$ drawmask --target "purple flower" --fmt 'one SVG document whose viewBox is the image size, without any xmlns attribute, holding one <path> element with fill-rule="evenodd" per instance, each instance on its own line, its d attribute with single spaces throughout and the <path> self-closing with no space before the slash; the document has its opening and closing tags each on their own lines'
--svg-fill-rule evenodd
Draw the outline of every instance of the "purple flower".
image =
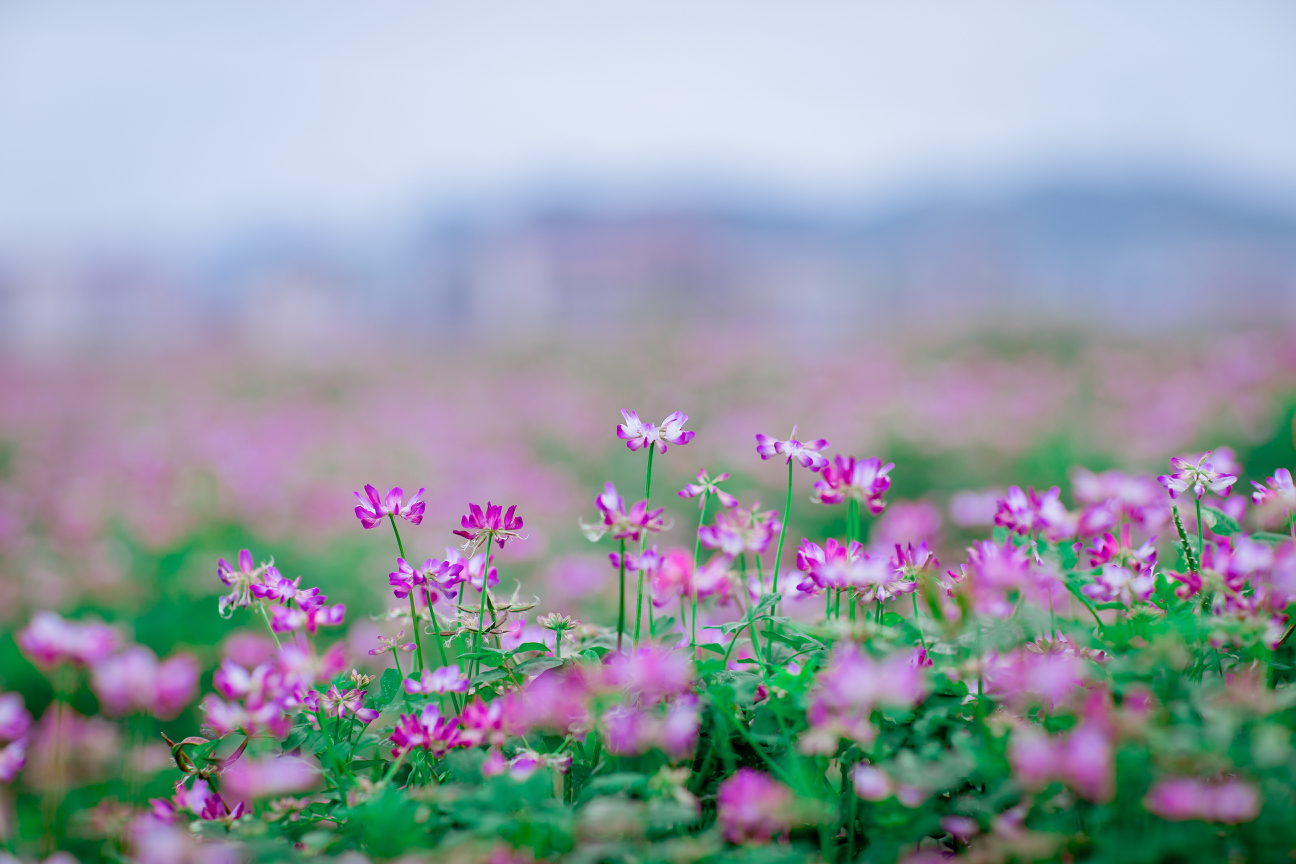
<svg viewBox="0 0 1296 864">
<path fill-rule="evenodd" d="M 1261 801 L 1259 791 L 1254 785 L 1231 776 L 1215 783 L 1188 777 L 1171 777 L 1159 781 L 1151 788 L 1143 800 L 1143 806 L 1151 813 L 1171 821 L 1197 820 L 1233 824 L 1252 821 L 1259 815 Z"/>
<path fill-rule="evenodd" d="M 470 512 L 461 518 L 461 529 L 452 533 L 465 538 L 464 551 L 477 548 L 493 539 L 502 550 L 507 541 L 521 536 L 517 531 L 523 527 L 523 519 L 515 515 L 516 505 L 509 506 L 507 513 L 503 512 L 502 505 L 494 505 L 488 501 L 485 511 L 478 505 L 469 503 Z"/>
<path fill-rule="evenodd" d="M 639 649 L 631 655 L 615 654 L 607 667 L 608 681 L 622 688 L 625 692 L 636 695 L 645 704 L 658 702 L 669 696 L 688 692 L 693 685 L 692 663 L 684 653 L 664 648 L 649 647 Z"/>
<path fill-rule="evenodd" d="M 719 786 L 717 793 L 718 816 L 726 840 L 732 843 L 767 843 L 775 835 L 784 836 L 790 831 L 793 796 L 790 790 L 767 774 L 748 768 L 742 768 Z"/>
<path fill-rule="evenodd" d="M 684 423 L 688 421 L 688 416 L 678 411 L 673 412 L 663 422 L 660 427 L 641 421 L 636 412 L 622 409 L 624 423 L 617 426 L 617 438 L 627 441 L 627 447 L 633 451 L 656 445 L 660 453 L 667 453 L 667 443 L 681 445 L 689 443 L 696 433 L 682 429 Z"/>
<path fill-rule="evenodd" d="M 0 749 L 0 783 L 12 783 L 26 766 L 26 755 L 27 743 L 26 739 L 18 739 Z"/>
<path fill-rule="evenodd" d="M 1034 726 L 1023 726 L 1015 732 L 1008 748 L 1009 761 L 1016 779 L 1028 790 L 1037 790 L 1054 780 L 1063 782 L 1087 800 L 1103 803 L 1110 801 L 1114 794 L 1114 750 L 1111 740 L 1098 723 L 1083 722 L 1067 734 L 1050 737 Z"/>
<path fill-rule="evenodd" d="M 453 748 L 465 745 L 460 739 L 457 718 L 442 718 L 436 705 L 430 702 L 424 705 L 420 713 L 407 715 L 401 713 L 390 737 L 393 748 L 392 752 L 394 757 L 419 747 L 429 751 L 434 756 L 440 757 Z"/>
<path fill-rule="evenodd" d="M 468 581 L 471 586 L 479 591 L 483 588 L 483 577 L 487 556 L 483 551 L 466 558 L 459 550 L 452 547 L 446 547 L 446 561 L 452 565 L 459 565 L 461 569 L 458 576 L 458 581 Z M 491 566 L 487 583 L 491 587 L 497 586 L 499 580 L 497 567 Z"/>
<path fill-rule="evenodd" d="M 457 595 L 452 586 L 463 580 L 461 574 L 465 566 L 461 563 L 448 561 L 443 562 L 432 558 L 426 559 L 417 571 L 404 558 L 398 558 L 398 571 L 389 574 L 389 583 L 396 598 L 405 600 L 415 588 L 423 588 L 431 594 L 433 604 L 438 601 L 438 592 L 448 598 L 453 598 Z"/>
<path fill-rule="evenodd" d="M 1280 468 L 1275 471 L 1274 475 L 1266 479 L 1267 487 L 1252 480 L 1252 483 L 1256 490 L 1252 495 L 1252 500 L 1255 505 L 1261 506 L 1280 507 L 1288 511 L 1296 509 L 1296 488 L 1289 470 L 1285 468 Z"/>
<path fill-rule="evenodd" d="M 1087 550 L 1090 566 L 1095 567 L 1110 563 L 1115 563 L 1128 568 L 1140 571 L 1149 570 L 1156 564 L 1157 557 L 1154 537 L 1135 549 L 1131 537 L 1131 525 L 1125 524 L 1121 526 L 1119 540 L 1108 532 L 1095 540 L 1093 546 Z"/>
<path fill-rule="evenodd" d="M 859 763 L 853 770 L 851 776 L 852 784 L 856 795 L 862 799 L 870 801 L 882 801 L 892 796 L 895 791 L 895 786 L 889 775 L 881 769 L 867 763 Z"/>
<path fill-rule="evenodd" d="M 1080 590 L 1088 597 L 1102 603 L 1117 602 L 1127 607 L 1132 606 L 1135 600 L 1144 601 L 1149 599 L 1155 589 L 1155 577 L 1150 569 L 1136 573 L 1118 564 L 1109 563 L 1104 565 L 1092 584 L 1083 586 Z"/>
<path fill-rule="evenodd" d="M 420 500 L 425 490 L 421 488 L 412 497 L 409 502 L 403 502 L 403 491 L 401 487 L 393 487 L 385 495 L 380 497 L 377 489 L 367 483 L 364 488 L 365 496 L 358 492 L 353 493 L 359 502 L 355 509 L 355 514 L 365 529 L 371 529 L 388 516 L 399 516 L 414 525 L 420 524 L 423 518 L 426 505 Z"/>
<path fill-rule="evenodd" d="M 348 713 L 353 715 L 363 723 L 368 724 L 379 716 L 379 711 L 363 707 L 367 690 L 354 690 L 340 691 L 337 686 L 333 684 L 323 695 L 319 696 L 319 704 L 321 713 L 326 717 L 343 717 Z"/>
<path fill-rule="evenodd" d="M 1061 504 L 1059 487 L 1054 486 L 1041 497 L 1032 487 L 1025 492 L 1020 487 L 1014 486 L 1009 489 L 1007 496 L 998 502 L 994 523 L 1022 535 L 1042 530 L 1048 538 L 1055 541 L 1075 535 L 1078 529 L 1078 520 Z"/>
<path fill-rule="evenodd" d="M 1007 618 L 1013 613 L 1015 596 L 1033 586 L 1035 581 L 1029 558 L 1025 550 L 1014 546 L 1007 540 L 1002 546 L 989 541 L 979 541 L 968 549 L 968 562 L 964 565 L 962 574 L 948 574 L 970 598 L 975 612 L 999 618 Z"/>
<path fill-rule="evenodd" d="M 798 570 L 808 575 L 797 587 L 802 593 L 815 594 L 826 588 L 837 589 L 861 585 L 866 581 L 864 572 L 873 561 L 860 543 L 853 541 L 847 546 L 840 545 L 833 537 L 826 541 L 825 547 L 821 547 L 807 539 L 803 539 L 797 551 L 796 564 Z"/>
<path fill-rule="evenodd" d="M 32 724 L 32 717 L 26 708 L 22 694 L 15 692 L 0 694 L 0 741 L 11 741 L 24 737 Z"/>
<path fill-rule="evenodd" d="M 152 650 L 144 646 L 134 645 L 120 653 L 96 663 L 92 668 L 91 685 L 106 714 L 121 716 L 137 712 L 149 714 L 164 720 L 174 719 L 195 697 L 200 669 L 197 659 L 188 654 L 177 654 L 160 663 Z"/>
<path fill-rule="evenodd" d="M 271 629 L 276 633 L 289 632 L 305 627 L 307 631 L 313 635 L 321 625 L 336 626 L 343 623 L 345 615 L 345 604 L 329 606 L 322 602 L 325 598 L 321 596 L 319 604 L 306 608 L 291 609 L 283 606 L 275 605 L 270 607 L 271 617 Z"/>
<path fill-rule="evenodd" d="M 1217 494 L 1226 494 L 1228 489 L 1238 480 L 1235 475 L 1216 470 L 1208 460 L 1212 451 L 1205 451 L 1194 464 L 1190 458 L 1172 457 L 1170 461 L 1173 468 L 1177 469 L 1174 474 L 1158 476 L 1157 480 L 1167 489 L 1172 500 L 1191 487 L 1198 500 L 1208 491 Z"/>
<path fill-rule="evenodd" d="M 318 587 L 303 591 L 299 588 L 302 576 L 290 582 L 272 565 L 266 565 L 261 583 L 251 583 L 251 593 L 258 598 L 270 599 L 280 603 L 296 602 L 303 606 L 314 605 L 319 593 Z"/>
<path fill-rule="evenodd" d="M 395 637 L 388 637 L 378 636 L 377 639 L 382 647 L 368 650 L 368 654 L 372 656 L 378 656 L 382 654 L 399 650 L 407 653 L 412 652 L 417 648 L 416 643 L 405 643 L 401 641 L 405 636 L 405 631 L 402 630 L 397 633 Z"/>
<path fill-rule="evenodd" d="M 448 692 L 461 693 L 466 692 L 469 687 L 469 679 L 463 675 L 458 665 L 439 667 L 435 670 L 424 669 L 418 682 L 407 678 L 404 682 L 404 690 L 410 694 L 443 694 Z"/>
<path fill-rule="evenodd" d="M 830 445 L 826 438 L 803 443 L 796 439 L 797 428 L 795 424 L 790 439 L 783 441 L 758 433 L 756 435 L 758 453 L 763 461 L 776 456 L 786 456 L 789 465 L 794 457 L 805 467 L 816 472 L 828 465 L 828 460 L 818 452 Z"/>
<path fill-rule="evenodd" d="M 688 484 L 676 494 L 682 498 L 703 497 L 699 504 L 699 510 L 704 507 L 708 496 L 713 496 L 725 507 L 734 507 L 737 503 L 737 498 L 719 489 L 717 484 L 730 478 L 730 474 L 726 471 L 712 480 L 705 470 L 699 472 L 697 484 Z"/>
<path fill-rule="evenodd" d="M 312 761 L 299 756 L 279 755 L 260 758 L 243 758 L 229 768 L 221 777 L 222 788 L 234 799 L 245 802 L 307 791 L 317 785 L 321 780 L 319 767 Z"/>
<path fill-rule="evenodd" d="M 887 473 L 894 467 L 893 463 L 882 464 L 880 459 L 875 457 L 860 460 L 838 454 L 834 459 L 834 463 L 823 468 L 822 479 L 815 482 L 812 500 L 825 505 L 835 505 L 850 500 L 860 501 L 874 515 L 882 514 L 887 504 L 883 499 L 892 482 Z"/>
</svg>

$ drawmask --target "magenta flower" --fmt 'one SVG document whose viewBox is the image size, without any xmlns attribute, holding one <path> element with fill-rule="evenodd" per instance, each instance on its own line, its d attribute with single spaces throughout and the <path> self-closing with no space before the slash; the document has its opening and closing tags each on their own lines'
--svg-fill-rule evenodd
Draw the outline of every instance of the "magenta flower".
<svg viewBox="0 0 1296 864">
<path fill-rule="evenodd" d="M 1133 570 L 1142 571 L 1149 570 L 1156 564 L 1157 556 L 1154 537 L 1135 549 L 1133 545 L 1130 524 L 1123 524 L 1120 529 L 1120 540 L 1108 532 L 1094 540 L 1093 546 L 1087 550 L 1090 566 L 1096 567 L 1111 563 L 1115 563 Z"/>
<path fill-rule="evenodd" d="M 1041 531 L 1051 540 L 1055 541 L 1074 536 L 1078 529 L 1078 519 L 1068 512 L 1060 500 L 1060 488 L 1055 486 L 1041 496 L 1032 487 L 1024 492 L 1020 487 L 1014 486 L 1009 489 L 1007 496 L 998 502 L 994 523 L 1020 535 Z"/>
<path fill-rule="evenodd" d="M 503 512 L 502 505 L 493 505 L 489 500 L 485 511 L 478 505 L 469 503 L 470 512 L 461 518 L 461 529 L 452 533 L 465 538 L 464 551 L 480 548 L 483 543 L 489 543 L 492 538 L 502 550 L 508 540 L 522 537 L 517 531 L 523 527 L 523 520 L 515 515 L 516 505 L 510 506 L 507 512 Z"/>
<path fill-rule="evenodd" d="M 785 456 L 788 464 L 794 459 L 812 471 L 817 472 L 829 464 L 827 459 L 818 452 L 830 445 L 826 438 L 803 443 L 796 439 L 797 428 L 795 425 L 789 440 L 780 440 L 758 433 L 756 435 L 758 453 L 763 461 L 776 456 Z"/>
<path fill-rule="evenodd" d="M 358 492 L 353 493 L 359 502 L 355 509 L 355 514 L 365 529 L 371 529 L 389 516 L 399 516 L 414 525 L 420 524 L 424 516 L 426 504 L 421 499 L 425 489 L 421 487 L 408 502 L 403 502 L 403 491 L 401 487 L 390 488 L 384 496 L 379 496 L 378 490 L 367 483 L 364 488 L 365 496 Z"/>
<path fill-rule="evenodd" d="M 266 565 L 261 583 L 251 583 L 251 591 L 254 596 L 261 599 L 269 599 L 281 603 L 295 602 L 303 606 L 314 605 L 319 594 L 319 588 L 313 588 L 304 591 L 300 589 L 301 576 L 290 582 L 272 565 Z"/>
<path fill-rule="evenodd" d="M 1007 618 L 1012 614 L 1016 597 L 1035 585 L 1035 580 L 1029 557 L 1025 550 L 1014 546 L 1008 541 L 1001 545 L 988 541 L 979 541 L 968 549 L 968 559 L 961 574 L 949 573 L 950 578 L 970 597 L 975 611 L 998 618 Z"/>
<path fill-rule="evenodd" d="M 232 799 L 245 802 L 304 792 L 316 787 L 320 781 L 320 770 L 314 762 L 299 756 L 280 755 L 261 758 L 246 757 L 240 760 L 228 768 L 221 776 L 221 786 Z"/>
<path fill-rule="evenodd" d="M 612 539 L 638 541 L 647 533 L 658 533 L 669 527 L 664 518 L 664 507 L 649 510 L 647 500 L 638 502 L 627 512 L 624 508 L 624 502 L 612 483 L 608 481 L 603 492 L 595 498 L 595 505 L 600 514 L 600 521 L 596 523 L 579 522 L 582 531 L 591 542 L 595 542 L 611 531 Z"/>
<path fill-rule="evenodd" d="M 231 589 L 230 593 L 220 599 L 218 609 L 221 616 L 227 618 L 231 616 L 235 608 L 246 608 L 252 604 L 255 588 L 263 584 L 265 575 L 273 566 L 273 561 L 256 568 L 250 550 L 240 550 L 238 557 L 238 569 L 233 568 L 223 557 L 218 560 L 217 574 L 222 583 Z"/>
<path fill-rule="evenodd" d="M 1086 664 L 1075 652 L 1038 653 L 1027 649 L 1018 649 L 1004 654 L 989 652 L 982 661 L 983 685 L 986 693 L 1003 701 L 1023 713 L 1033 705 L 1039 705 L 1049 712 L 1077 692 L 1088 676 Z"/>
<path fill-rule="evenodd" d="M 871 558 L 859 542 L 853 541 L 846 547 L 830 537 L 823 548 L 805 538 L 801 541 L 796 557 L 796 565 L 798 570 L 807 574 L 807 578 L 797 585 L 797 590 L 807 594 L 816 594 L 825 588 L 839 590 L 847 587 L 863 585 L 867 581 L 866 572 L 873 563 Z"/>
<path fill-rule="evenodd" d="M 706 548 L 718 549 L 731 559 L 745 552 L 764 553 L 772 540 L 782 527 L 775 510 L 759 511 L 759 502 L 753 502 L 752 508 L 718 512 L 714 525 L 698 527 L 698 538 Z"/>
<path fill-rule="evenodd" d="M 458 565 L 462 568 L 458 577 L 459 581 L 468 581 L 470 585 L 478 591 L 482 590 L 484 573 L 487 557 L 485 553 L 480 552 L 469 557 L 464 556 L 459 550 L 452 547 L 446 547 L 446 561 L 453 565 Z M 490 587 L 496 586 L 500 580 L 496 566 L 491 566 L 486 584 Z"/>
<path fill-rule="evenodd" d="M 525 704 L 515 696 L 509 695 L 489 702 L 475 701 L 465 705 L 459 719 L 463 727 L 459 734 L 460 741 L 466 746 L 478 746 L 483 743 L 501 747 L 511 735 L 525 735 L 527 731 L 527 717 Z"/>
<path fill-rule="evenodd" d="M 343 623 L 345 615 L 345 604 L 329 606 L 321 601 L 325 600 L 321 595 L 319 604 L 304 609 L 300 608 L 292 609 L 277 605 L 270 607 L 271 617 L 271 629 L 277 633 L 294 631 L 303 627 L 311 634 L 315 634 L 320 625 L 337 626 Z"/>
<path fill-rule="evenodd" d="M 17 739 L 0 749 L 0 783 L 8 784 L 13 782 L 26 766 L 27 739 Z"/>
<path fill-rule="evenodd" d="M 726 840 L 732 843 L 766 843 L 776 836 L 786 836 L 791 826 L 791 810 L 794 798 L 790 790 L 767 774 L 748 768 L 742 768 L 721 784 L 717 792 L 718 817 Z"/>
<path fill-rule="evenodd" d="M 196 694 L 200 668 L 196 659 L 190 654 L 177 654 L 160 663 L 152 650 L 144 646 L 134 645 L 120 653 L 96 663 L 92 668 L 91 685 L 105 713 L 116 717 L 134 713 L 145 713 L 163 720 L 173 720 L 193 699 Z"/>
<path fill-rule="evenodd" d="M 639 649 L 631 655 L 614 654 L 607 668 L 608 680 L 628 693 L 636 695 L 644 705 L 659 702 L 669 696 L 685 693 L 691 689 L 693 681 L 693 669 L 689 659 L 684 653 L 664 648 L 648 647 Z"/>
<path fill-rule="evenodd" d="M 1094 579 L 1094 583 L 1082 587 L 1080 591 L 1090 598 L 1102 603 L 1117 602 L 1126 607 L 1132 606 L 1135 600 L 1146 601 L 1150 598 L 1155 588 L 1155 578 L 1150 567 L 1146 570 L 1137 573 L 1117 564 L 1109 563 L 1102 566 L 1101 572 Z"/>
<path fill-rule="evenodd" d="M 923 668 L 913 665 L 907 653 L 896 653 L 880 661 L 875 660 L 856 645 L 847 643 L 835 646 L 826 668 L 819 673 L 808 695 L 807 719 L 811 728 L 801 743 L 807 752 L 836 752 L 839 739 L 844 737 L 866 745 L 871 743 L 878 731 L 870 723 L 870 715 L 877 706 L 912 707 L 926 697 L 927 689 Z"/>
<path fill-rule="evenodd" d="M 649 571 L 651 594 L 654 606 L 660 608 L 679 597 L 691 595 L 693 580 L 693 555 L 688 549 L 672 548 L 661 554 L 656 567 Z"/>
<path fill-rule="evenodd" d="M 712 480 L 705 470 L 699 472 L 697 484 L 688 484 L 676 494 L 682 498 L 703 497 L 699 504 L 699 510 L 704 507 L 708 496 L 713 496 L 725 507 L 734 507 L 737 503 L 737 498 L 719 489 L 717 484 L 730 478 L 730 474 L 726 471 Z"/>
<path fill-rule="evenodd" d="M 459 693 L 467 692 L 469 685 L 469 679 L 463 675 L 458 664 L 439 668 L 435 670 L 424 669 L 419 682 L 407 678 L 404 682 L 404 690 L 410 694 L 443 694 L 448 692 Z"/>
<path fill-rule="evenodd" d="M 1173 468 L 1177 469 L 1174 474 L 1157 476 L 1157 480 L 1167 489 L 1172 499 L 1191 488 L 1197 499 L 1201 499 L 1207 491 L 1217 494 L 1226 494 L 1229 489 L 1237 480 L 1237 476 L 1215 469 L 1209 460 L 1212 451 L 1207 451 L 1194 462 L 1184 458 L 1172 457 L 1170 461 Z"/>
<path fill-rule="evenodd" d="M 1114 748 L 1111 740 L 1099 723 L 1083 722 L 1068 733 L 1050 738 L 1036 727 L 1027 725 L 1015 732 L 1009 746 L 1008 756 L 1014 775 L 1026 789 L 1035 791 L 1053 781 L 1063 782 L 1085 799 L 1099 803 L 1107 803 L 1114 795 Z"/>
<path fill-rule="evenodd" d="M 694 756 L 696 750 L 700 728 L 700 715 L 696 697 L 689 694 L 677 699 L 670 705 L 660 728 L 657 745 L 674 763 Z"/>
<path fill-rule="evenodd" d="M 367 690 L 354 690 L 340 691 L 337 686 L 333 685 L 323 694 L 318 697 L 319 709 L 323 716 L 341 718 L 350 713 L 363 723 L 368 724 L 379 716 L 379 711 L 363 707 Z"/>
<path fill-rule="evenodd" d="M 821 478 L 814 483 L 813 501 L 827 505 L 839 504 L 849 500 L 861 502 L 872 515 L 881 515 L 887 504 L 883 499 L 891 484 L 888 473 L 894 467 L 893 463 L 882 464 L 880 459 L 875 457 L 860 460 L 838 454 L 832 464 L 823 467 Z"/>
<path fill-rule="evenodd" d="M 633 451 L 655 445 L 662 454 L 668 451 L 667 443 L 683 446 L 690 442 L 696 434 L 691 431 L 682 430 L 683 424 L 687 422 L 688 416 L 678 411 L 673 412 L 663 422 L 660 427 L 641 421 L 636 412 L 622 409 L 624 423 L 617 426 L 617 438 L 627 441 L 627 447 Z"/>
<path fill-rule="evenodd" d="M 431 558 L 425 560 L 416 571 L 404 558 L 398 558 L 398 571 L 389 574 L 389 583 L 396 598 L 405 600 L 415 588 L 423 588 L 429 592 L 433 603 L 437 602 L 440 594 L 452 599 L 457 595 L 452 586 L 464 580 L 461 576 L 464 566 L 461 562 L 441 561 Z"/>
<path fill-rule="evenodd" d="M 1266 479 L 1267 486 L 1262 486 L 1259 482 L 1251 481 L 1256 490 L 1252 495 L 1253 504 L 1260 506 L 1280 507 L 1288 511 L 1296 509 L 1296 488 L 1289 470 L 1285 468 L 1280 468 L 1275 471 L 1274 475 Z"/>
<path fill-rule="evenodd" d="M 34 613 L 28 626 L 18 633 L 15 640 L 21 651 L 37 665 L 54 666 L 64 662 L 82 666 L 91 665 L 111 655 L 120 644 L 120 637 L 116 630 L 104 624 L 67 621 L 54 612 L 41 610 Z"/>
<path fill-rule="evenodd" d="M 1149 812 L 1171 821 L 1198 820 L 1228 824 L 1237 824 L 1254 820 L 1259 815 L 1261 800 L 1259 790 L 1252 784 L 1234 777 L 1227 777 L 1214 783 L 1195 778 L 1172 777 L 1158 781 L 1149 791 L 1141 803 Z"/>
<path fill-rule="evenodd" d="M 378 636 L 377 639 L 381 647 L 369 650 L 368 654 L 372 656 L 378 656 L 389 652 L 393 653 L 398 650 L 408 653 L 414 651 L 417 647 L 416 643 L 408 643 L 402 642 L 405 636 L 405 631 L 402 630 L 397 633 L 395 637 L 388 637 Z"/>
</svg>

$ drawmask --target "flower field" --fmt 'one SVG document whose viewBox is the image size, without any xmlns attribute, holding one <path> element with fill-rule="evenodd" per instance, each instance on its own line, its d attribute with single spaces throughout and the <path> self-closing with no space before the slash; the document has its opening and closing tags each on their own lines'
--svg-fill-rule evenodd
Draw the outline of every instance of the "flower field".
<svg viewBox="0 0 1296 864">
<path fill-rule="evenodd" d="M 721 331 L 504 349 L 475 343 L 297 361 L 226 347 L 149 362 L 123 357 L 41 364 L 8 358 L 0 374 L 0 862 L 482 861 L 1166 862 L 1288 860 L 1296 847 L 1296 678 L 1293 412 L 1296 408 L 1296 339 L 1274 332 L 1125 339 L 1074 332 L 905 334 L 843 347 Z"/>
</svg>

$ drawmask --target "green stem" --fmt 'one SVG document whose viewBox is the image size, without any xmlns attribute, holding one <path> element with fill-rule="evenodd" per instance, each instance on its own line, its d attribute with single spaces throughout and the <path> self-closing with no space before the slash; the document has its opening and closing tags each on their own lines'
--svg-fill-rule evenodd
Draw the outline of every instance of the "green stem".
<svg viewBox="0 0 1296 864">
<path fill-rule="evenodd" d="M 652 472 L 653 459 L 656 447 L 653 443 L 648 446 L 648 457 L 646 477 L 645 488 L 645 501 L 649 500 L 650 496 Z"/>
<path fill-rule="evenodd" d="M 278 635 L 274 630 L 271 624 L 270 618 L 263 599 L 258 602 L 259 607 L 268 629 L 273 638 L 277 648 L 281 647 L 281 644 Z"/>
<path fill-rule="evenodd" d="M 636 651 L 639 644 L 642 613 L 643 604 L 642 600 L 644 577 L 644 570 L 638 568 L 635 623 L 633 642 L 633 647 Z"/>
<path fill-rule="evenodd" d="M 474 653 L 480 653 L 487 597 L 490 567 L 491 549 L 491 543 L 493 539 L 493 532 L 487 531 L 488 536 L 486 546 L 487 551 L 482 576 L 481 600 L 478 627 L 474 644 Z M 480 668 L 480 657 L 474 663 L 474 678 Z"/>
<path fill-rule="evenodd" d="M 1197 497 L 1195 502 L 1196 508 L 1196 513 L 1198 540 L 1198 556 L 1204 556 L 1203 525 L 1201 511 L 1201 502 L 1200 497 Z M 1199 560 L 1199 569 L 1200 567 L 1200 558 Z"/>
<path fill-rule="evenodd" d="M 423 653 L 421 643 L 420 628 L 413 590 L 411 590 L 409 597 L 411 616 L 411 624 L 415 639 L 418 668 L 420 673 L 424 667 Z M 402 540 L 393 514 L 388 514 L 398 547 L 400 558 L 407 561 Z"/>
<path fill-rule="evenodd" d="M 914 623 L 919 633 L 920 638 L 920 642 L 924 651 L 926 651 L 927 647 L 920 620 L 917 599 L 917 589 L 911 595 L 913 601 L 914 619 Z M 1050 601 L 1051 603 L 1051 594 Z M 852 609 L 853 612 L 853 604 Z"/>
<path fill-rule="evenodd" d="M 621 539 L 620 544 L 619 567 L 619 591 L 617 637 L 617 652 L 622 653 L 623 638 L 625 626 L 625 540 Z"/>
<path fill-rule="evenodd" d="M 696 582 L 700 556 L 700 535 L 695 538 L 695 551 L 693 576 L 691 580 L 692 609 L 691 632 L 691 647 L 693 655 L 696 659 L 696 627 L 698 600 L 697 586 Z M 699 523 L 698 527 L 699 531 L 705 523 L 706 510 L 709 502 L 709 490 L 703 492 L 703 499 L 701 503 Z"/>
<path fill-rule="evenodd" d="M 782 526 L 776 556 L 772 587 L 772 593 L 778 593 L 778 579 L 780 570 L 782 551 L 789 520 L 792 489 L 792 479 L 793 465 L 789 456 L 788 465 L 788 478 L 787 493 Z"/>
</svg>

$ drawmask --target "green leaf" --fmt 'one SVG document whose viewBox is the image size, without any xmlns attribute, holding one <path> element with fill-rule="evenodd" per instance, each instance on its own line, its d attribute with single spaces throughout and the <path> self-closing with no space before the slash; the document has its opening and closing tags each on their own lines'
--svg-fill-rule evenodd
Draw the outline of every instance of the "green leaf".
<svg viewBox="0 0 1296 864">
<path fill-rule="evenodd" d="M 508 653 L 511 656 L 530 651 L 538 651 L 545 652 L 549 650 L 546 645 L 542 643 L 532 642 L 524 642 Z"/>
<path fill-rule="evenodd" d="M 537 674 L 542 671 L 562 665 L 563 660 L 553 657 L 538 657 L 527 661 L 516 667 L 516 671 L 520 674 L 527 675 Z"/>
<path fill-rule="evenodd" d="M 893 612 L 885 612 L 882 617 L 882 624 L 885 626 L 895 626 L 901 624 L 905 619 L 897 613 Z"/>
<path fill-rule="evenodd" d="M 580 656 L 591 662 L 599 662 L 604 654 L 609 653 L 610 649 L 602 646 L 595 646 L 583 650 L 579 652 Z"/>
<path fill-rule="evenodd" d="M 1001 526 L 993 528 L 992 537 L 994 543 L 1001 545 L 1008 539 L 1009 534 L 1006 528 Z"/>
<path fill-rule="evenodd" d="M 507 676 L 507 672 L 503 669 L 497 668 L 491 668 L 483 671 L 470 680 L 470 686 L 476 686 L 494 681 L 499 680 Z"/>
<path fill-rule="evenodd" d="M 1220 535 L 1230 536 L 1241 532 L 1241 528 L 1237 521 L 1227 514 L 1217 508 L 1207 506 L 1202 508 L 1203 520 L 1213 533 Z"/>
<path fill-rule="evenodd" d="M 768 593 L 761 596 L 758 603 L 752 610 L 752 614 L 757 614 L 767 609 L 772 608 L 781 601 L 781 593 Z"/>
<path fill-rule="evenodd" d="M 507 658 L 504 653 L 493 649 L 483 648 L 477 652 L 460 655 L 460 660 L 480 660 L 482 665 L 496 667 L 502 665 Z"/>
<path fill-rule="evenodd" d="M 1251 539 L 1273 545 L 1276 545 L 1291 539 L 1289 535 L 1270 532 L 1257 532 L 1250 535 Z"/>
<path fill-rule="evenodd" d="M 395 668 L 387 668 L 382 674 L 380 680 L 380 703 L 386 705 L 394 701 L 403 690 L 401 677 Z"/>
<path fill-rule="evenodd" d="M 701 649 L 723 655 L 725 650 L 724 646 L 719 643 L 699 643 L 697 647 Z"/>
</svg>

